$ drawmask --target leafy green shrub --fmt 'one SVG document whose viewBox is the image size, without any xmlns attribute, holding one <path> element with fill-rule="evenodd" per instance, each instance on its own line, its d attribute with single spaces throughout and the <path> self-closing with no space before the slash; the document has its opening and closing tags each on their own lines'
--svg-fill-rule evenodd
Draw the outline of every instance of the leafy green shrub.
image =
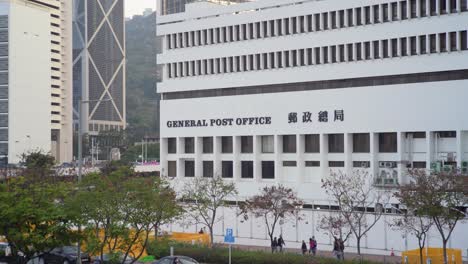
<svg viewBox="0 0 468 264">
<path fill-rule="evenodd" d="M 175 248 L 184 247 L 187 245 L 177 242 L 171 240 L 166 237 L 159 238 L 161 239 L 150 241 L 148 244 L 146 250 L 148 254 L 153 256 L 157 259 L 161 258 L 162 257 L 170 255 L 170 247 L 172 246 Z"/>
</svg>

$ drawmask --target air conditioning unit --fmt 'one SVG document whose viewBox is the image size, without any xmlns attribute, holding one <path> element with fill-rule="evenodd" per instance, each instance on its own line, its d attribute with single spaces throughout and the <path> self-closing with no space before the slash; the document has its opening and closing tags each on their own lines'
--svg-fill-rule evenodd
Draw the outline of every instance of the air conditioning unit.
<svg viewBox="0 0 468 264">
<path fill-rule="evenodd" d="M 385 162 L 385 168 L 396 168 L 397 166 L 396 167 L 396 162 Z"/>
<path fill-rule="evenodd" d="M 462 167 L 461 169 L 461 173 L 464 174 L 468 174 L 468 167 Z"/>
<path fill-rule="evenodd" d="M 431 170 L 436 173 L 440 173 L 442 168 L 442 163 L 440 162 L 432 162 L 431 165 Z"/>
<path fill-rule="evenodd" d="M 462 168 L 468 168 L 468 161 L 463 161 L 461 165 Z"/>
<path fill-rule="evenodd" d="M 381 162 L 383 161 L 379 162 L 379 168 L 385 168 L 386 166 L 386 162 Z"/>
<path fill-rule="evenodd" d="M 365 162 L 361 162 L 361 167 L 364 168 L 369 168 L 370 166 L 370 162 L 364 161 Z"/>
<path fill-rule="evenodd" d="M 453 166 L 451 165 L 444 165 L 443 168 L 443 172 L 448 173 L 452 172 L 453 170 Z"/>
</svg>

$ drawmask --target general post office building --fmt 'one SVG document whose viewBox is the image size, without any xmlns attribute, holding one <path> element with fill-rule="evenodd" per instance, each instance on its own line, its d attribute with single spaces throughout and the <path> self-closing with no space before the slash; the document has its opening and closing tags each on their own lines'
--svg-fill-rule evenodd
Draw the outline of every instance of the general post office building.
<svg viewBox="0 0 468 264">
<path fill-rule="evenodd" d="M 161 154 L 162 174 L 180 179 L 220 176 L 236 183 L 241 198 L 256 194 L 264 185 L 280 183 L 292 187 L 307 201 L 325 200 L 326 196 L 321 187 L 321 179 L 333 171 L 351 172 L 355 168 L 367 169 L 373 176 L 373 183 L 378 186 L 391 187 L 408 181 L 407 168 L 423 168 L 449 171 L 458 168 L 466 174 L 468 167 L 468 0 L 259 0 L 251 2 L 229 5 L 200 2 L 186 5 L 185 12 L 157 17 L 157 33 L 162 42 L 162 51 L 157 57 L 163 79 L 158 85 L 158 92 L 161 96 Z"/>
</svg>

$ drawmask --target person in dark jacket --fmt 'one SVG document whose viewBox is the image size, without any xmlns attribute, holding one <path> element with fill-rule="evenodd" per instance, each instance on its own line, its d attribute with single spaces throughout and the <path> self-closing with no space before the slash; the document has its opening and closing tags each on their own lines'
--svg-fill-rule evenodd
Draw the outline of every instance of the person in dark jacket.
<svg viewBox="0 0 468 264">
<path fill-rule="evenodd" d="M 273 253 L 277 251 L 278 242 L 276 237 L 275 236 L 272 242 L 271 241 L 271 245 L 272 253 Z"/>
<path fill-rule="evenodd" d="M 317 255 L 316 254 L 317 248 L 317 242 L 314 236 L 313 237 L 309 239 L 309 253 L 314 255 L 313 256 Z"/>
<path fill-rule="evenodd" d="M 307 246 L 304 240 L 302 242 L 301 251 L 302 249 L 302 253 L 304 256 L 307 252 Z"/>
<path fill-rule="evenodd" d="M 282 237 L 282 235 L 280 235 L 280 237 L 278 239 L 278 245 L 280 252 L 283 252 L 283 246 L 285 246 L 285 243 Z"/>
</svg>

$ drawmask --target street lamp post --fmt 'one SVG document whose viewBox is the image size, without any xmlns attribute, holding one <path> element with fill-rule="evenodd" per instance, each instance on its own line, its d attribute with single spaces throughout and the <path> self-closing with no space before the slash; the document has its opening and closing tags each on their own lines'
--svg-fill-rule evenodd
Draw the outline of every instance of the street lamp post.
<svg viewBox="0 0 468 264">
<path fill-rule="evenodd" d="M 78 158 L 78 182 L 81 182 L 82 178 L 82 143 L 83 131 L 82 124 L 83 120 L 82 113 L 82 108 L 83 104 L 86 104 L 92 102 L 100 102 L 111 101 L 111 99 L 97 100 L 84 100 L 80 99 L 79 101 L 78 108 Z M 77 246 L 77 259 L 76 263 L 81 264 L 81 241 L 78 241 Z M 80 233 L 81 231 L 81 227 L 79 224 L 78 229 Z"/>
</svg>

